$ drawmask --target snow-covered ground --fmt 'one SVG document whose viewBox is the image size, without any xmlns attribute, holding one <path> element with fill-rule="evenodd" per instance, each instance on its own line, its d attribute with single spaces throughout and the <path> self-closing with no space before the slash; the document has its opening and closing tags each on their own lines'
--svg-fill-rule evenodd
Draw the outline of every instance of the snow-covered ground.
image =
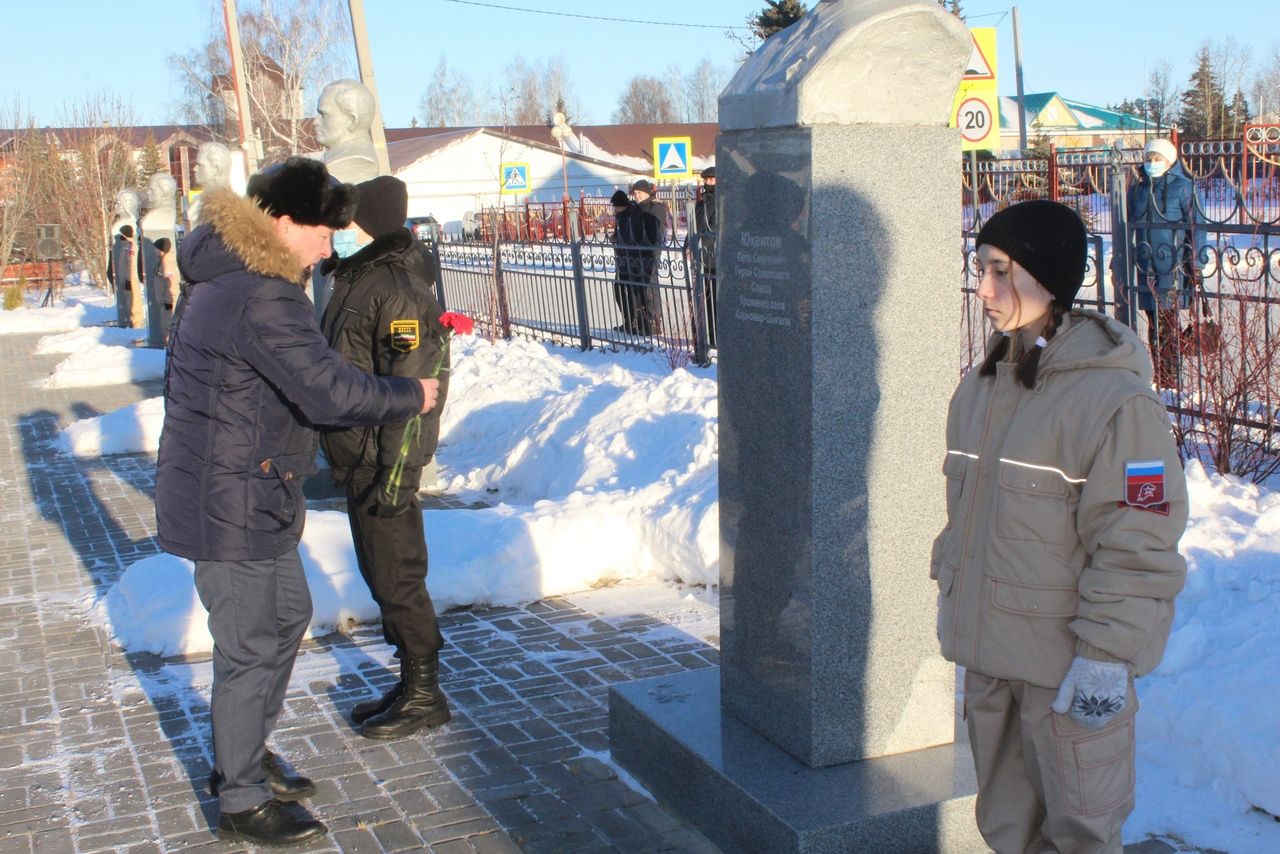
<svg viewBox="0 0 1280 854">
<path fill-rule="evenodd" d="M 718 637 L 714 586 L 718 578 L 717 421 L 715 371 L 670 370 L 660 355 L 582 353 L 527 343 L 459 339 L 454 348 L 454 371 L 439 455 L 441 487 L 461 498 L 491 505 L 483 509 L 425 511 L 432 560 L 430 586 L 438 606 L 521 603 L 563 593 L 582 607 L 608 613 L 648 612 L 703 640 Z M 1194 462 L 1187 467 L 1192 503 L 1191 521 L 1182 545 L 1191 568 L 1165 661 L 1140 683 L 1138 805 L 1124 832 L 1130 842 L 1154 834 L 1239 854 L 1280 852 L 1280 824 L 1262 811 L 1280 815 L 1280 743 L 1274 717 L 1280 701 L 1280 493 L 1210 473 Z M 205 615 L 194 593 L 189 563 L 163 554 L 134 563 L 93 613 L 124 647 L 168 654 L 209 649 Z M 340 512 L 311 512 L 301 549 L 315 598 L 315 633 L 352 621 L 373 621 L 377 612 L 357 574 L 347 526 Z M 65 450 L 83 456 L 156 451 L 162 412 L 157 401 L 148 401 L 67 427 L 60 439 Z M 44 331 L 60 308 L 6 313 L 10 331 Z M 41 342 L 64 353 L 78 339 L 91 352 L 121 344 L 105 334 Z M 102 373 L 99 382 L 129 381 L 133 378 Z M 146 370 L 127 360 L 116 371 Z"/>
</svg>

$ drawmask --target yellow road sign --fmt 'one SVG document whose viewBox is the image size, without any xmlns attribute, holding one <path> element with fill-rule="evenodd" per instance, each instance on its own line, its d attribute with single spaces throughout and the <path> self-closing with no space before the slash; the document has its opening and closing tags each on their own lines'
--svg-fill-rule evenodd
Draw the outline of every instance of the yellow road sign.
<svg viewBox="0 0 1280 854">
<path fill-rule="evenodd" d="M 515 194 L 526 193 L 530 191 L 529 180 L 529 165 L 524 162 L 507 162 L 500 165 L 502 179 L 501 194 Z"/>
<path fill-rule="evenodd" d="M 658 137 L 653 139 L 654 165 L 654 174 L 656 180 L 679 178 L 688 178 L 693 177 L 691 137 Z"/>
<path fill-rule="evenodd" d="M 962 151 L 999 149 L 999 107 L 997 90 L 996 29 L 988 28 L 971 28 L 972 49 L 962 80 L 955 97 L 949 126 L 960 128 L 962 136 Z"/>
</svg>

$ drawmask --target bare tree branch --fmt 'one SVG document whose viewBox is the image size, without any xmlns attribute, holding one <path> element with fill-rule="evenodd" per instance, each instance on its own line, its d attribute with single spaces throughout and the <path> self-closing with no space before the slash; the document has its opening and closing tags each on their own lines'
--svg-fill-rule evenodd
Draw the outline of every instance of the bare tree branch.
<svg viewBox="0 0 1280 854">
<path fill-rule="evenodd" d="M 613 118 L 616 123 L 655 124 L 676 122 L 677 118 L 676 109 L 663 82 L 653 76 L 637 75 L 631 79 L 621 96 Z"/>
</svg>

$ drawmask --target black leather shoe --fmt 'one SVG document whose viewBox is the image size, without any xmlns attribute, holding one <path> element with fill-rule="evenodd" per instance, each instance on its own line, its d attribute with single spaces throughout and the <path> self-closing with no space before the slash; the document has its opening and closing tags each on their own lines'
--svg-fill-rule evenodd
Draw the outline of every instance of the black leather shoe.
<svg viewBox="0 0 1280 854">
<path fill-rule="evenodd" d="M 401 694 L 403 686 L 398 682 L 387 692 L 377 699 L 367 701 L 356 704 L 351 711 L 351 719 L 354 724 L 358 725 L 375 716 L 387 711 Z"/>
<path fill-rule="evenodd" d="M 315 785 L 310 779 L 300 775 L 289 774 L 287 768 L 277 755 L 268 750 L 264 753 L 263 768 L 274 797 L 282 801 L 295 801 L 314 796 L 317 790 Z"/>
<path fill-rule="evenodd" d="M 238 839 L 269 846 L 293 845 L 318 837 L 327 832 L 326 826 L 300 807 L 286 808 L 282 802 L 273 798 L 251 809 L 234 813 L 221 813 L 218 820 L 218 837 L 223 840 Z"/>
<path fill-rule="evenodd" d="M 304 776 L 290 775 L 281 760 L 272 752 L 268 750 L 264 754 L 262 765 L 268 783 L 275 798 L 282 801 L 295 801 L 314 796 L 317 790 L 313 782 Z M 216 797 L 222 781 L 222 777 L 216 768 L 210 773 L 208 784 L 210 793 Z"/>
</svg>

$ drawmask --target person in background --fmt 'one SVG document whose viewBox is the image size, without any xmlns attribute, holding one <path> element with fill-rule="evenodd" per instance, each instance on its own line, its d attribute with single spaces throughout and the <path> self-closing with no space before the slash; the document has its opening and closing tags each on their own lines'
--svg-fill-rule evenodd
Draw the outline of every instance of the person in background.
<svg viewBox="0 0 1280 854">
<path fill-rule="evenodd" d="M 448 386 L 448 336 L 440 321 L 443 311 L 434 294 L 434 275 L 423 247 L 405 225 L 408 199 L 405 183 L 387 175 L 358 184 L 359 198 L 353 217 L 355 241 L 346 257 L 333 259 L 333 292 L 323 318 L 323 329 L 330 346 L 353 366 L 379 376 L 439 378 L 437 404 L 422 417 L 397 484 L 390 477 L 400 455 L 407 425 L 402 423 L 373 427 L 332 428 L 322 431 L 322 445 L 335 482 L 345 488 L 349 523 L 360 571 L 380 611 L 384 638 L 400 662 L 400 680 L 380 698 L 357 704 L 351 714 L 361 736 L 374 739 L 398 738 L 449 721 L 451 714 L 439 681 L 439 652 L 444 643 L 427 585 L 428 553 L 418 493 L 422 471 L 435 453 Z"/>
<path fill-rule="evenodd" d="M 1137 277 L 1136 287 L 1137 303 L 1148 321 L 1148 344 L 1156 367 L 1155 380 L 1160 388 L 1175 383 L 1178 357 L 1176 341 L 1181 329 L 1180 310 L 1189 307 L 1193 286 L 1201 281 L 1201 270 L 1205 262 L 1206 233 L 1204 229 L 1203 202 L 1189 175 L 1178 158 L 1176 146 L 1168 139 L 1152 139 L 1145 145 L 1142 171 L 1127 192 L 1128 217 L 1131 223 L 1151 223 L 1157 227 L 1138 227 L 1134 231 L 1133 259 Z M 1158 227 L 1166 223 L 1177 227 L 1167 228 Z"/>
<path fill-rule="evenodd" d="M 163 237 L 153 243 L 157 253 L 157 260 L 149 281 L 155 282 L 159 292 L 160 322 L 162 337 L 167 342 L 174 312 L 174 308 L 178 301 L 180 292 L 179 284 L 180 276 L 177 265 L 176 254 L 169 238 Z"/>
<path fill-rule="evenodd" d="M 141 259 L 135 248 L 134 229 L 132 225 L 125 224 L 119 227 L 109 253 L 107 272 L 107 280 L 115 289 L 117 316 L 117 326 L 124 328 L 134 328 L 134 283 L 142 279 Z"/>
<path fill-rule="evenodd" d="M 621 190 L 615 190 L 610 200 L 615 216 L 613 235 L 615 266 L 614 298 L 624 321 L 613 330 L 637 335 L 642 327 L 641 311 L 644 304 L 644 287 L 641 279 L 643 267 L 641 256 L 645 253 L 638 243 L 639 237 L 636 232 L 636 206 L 628 194 Z"/>
<path fill-rule="evenodd" d="M 977 234 L 978 295 L 993 331 L 985 360 L 962 379 L 951 401 L 946 424 L 946 526 L 934 542 L 930 571 L 939 591 L 938 635 L 944 657 L 964 667 L 964 708 L 978 784 L 976 819 L 984 839 L 995 852 L 1122 852 L 1121 829 L 1134 804 L 1135 678 L 1153 670 L 1162 657 L 1187 569 L 1177 547 L 1188 517 L 1187 490 L 1167 411 L 1150 386 L 1152 364 L 1130 328 L 1095 311 L 1072 308 L 1086 267 L 1086 231 L 1077 213 L 1057 202 L 1038 200 L 1015 204 L 993 215 Z"/>
<path fill-rule="evenodd" d="M 196 590 L 209 614 L 208 625 L 214 641 L 211 716 L 215 765 L 209 783 L 219 800 L 218 836 L 268 845 L 296 844 L 325 834 L 326 827 L 298 805 L 282 805 L 315 794 L 314 782 L 292 773 L 266 745 L 281 712 L 295 657 L 312 615 L 312 603 L 298 547 L 307 511 L 301 483 L 315 467 L 317 425 L 374 425 L 399 422 L 436 406 L 439 381 L 402 377 L 375 377 L 349 365 L 326 344 L 303 288 L 310 267 L 329 255 L 332 231 L 347 226 L 356 204 L 354 187 L 334 181 L 320 161 L 295 156 L 253 176 L 243 199 L 224 187 L 205 192 L 200 224 L 180 246 L 178 267 L 192 284 L 186 307 L 172 329 L 165 386 L 165 412 L 157 459 L 155 504 L 160 548 L 193 561 Z"/>
<path fill-rule="evenodd" d="M 636 312 L 635 333 L 645 336 L 662 334 L 661 293 L 659 287 L 659 255 L 667 233 L 667 210 L 664 204 L 655 197 L 656 186 L 644 178 L 631 184 L 631 193 L 636 205 L 631 217 L 632 244 L 637 246 L 635 259 L 639 269 L 633 278 L 640 301 Z"/>
<path fill-rule="evenodd" d="M 701 242 L 702 271 L 704 280 L 704 303 L 709 345 L 716 348 L 716 327 L 717 287 L 716 264 L 717 235 L 716 179 L 714 166 L 702 170 L 703 187 L 694 209 L 695 228 Z"/>
</svg>

